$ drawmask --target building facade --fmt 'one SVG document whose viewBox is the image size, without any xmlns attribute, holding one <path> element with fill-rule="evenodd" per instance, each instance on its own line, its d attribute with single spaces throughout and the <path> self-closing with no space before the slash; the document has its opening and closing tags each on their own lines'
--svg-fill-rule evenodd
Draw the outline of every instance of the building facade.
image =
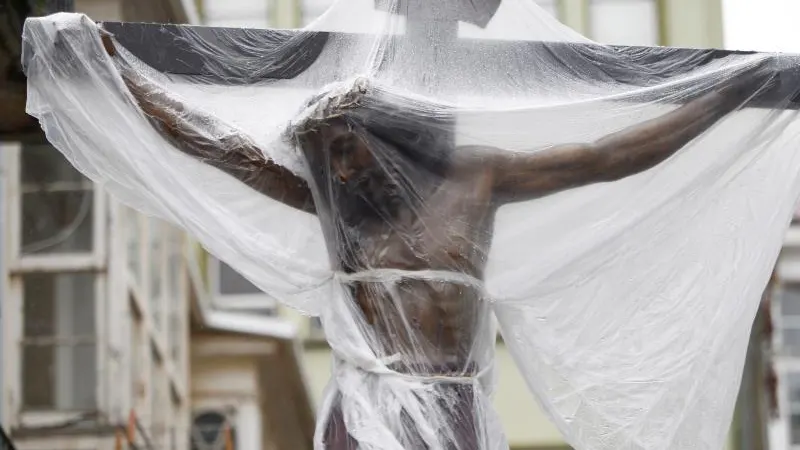
<svg viewBox="0 0 800 450">
<path fill-rule="evenodd" d="M 188 300 L 183 255 L 184 237 L 179 231 L 155 220 L 147 221 L 112 201 L 102 190 L 80 175 L 35 129 L 26 128 L 3 138 L 1 158 L 3 176 L 3 318 L 2 420 L 19 449 L 113 449 L 119 429 L 132 418 L 137 430 L 132 439 L 163 447 L 187 448 L 192 407 L 188 395 Z M 180 3 L 144 2 L 134 9 L 129 1 L 75 1 L 69 6 L 98 20 L 122 19 L 188 22 L 197 18 Z"/>
<path fill-rule="evenodd" d="M 20 450 L 214 449 L 247 450 L 311 449 L 314 416 L 301 368 L 296 326 L 260 308 L 254 313 L 246 309 L 253 297 L 236 273 L 218 269 L 189 237 L 173 226 L 123 206 L 76 171 L 44 138 L 33 122 L 24 116 L 24 84 L 11 77 L 0 79 L 0 99 L 13 99 L 0 107 L 0 203 L 2 207 L 2 263 L 0 267 L 0 316 L 2 320 L 1 423 Z M 84 13 L 96 21 L 199 23 L 198 9 L 192 0 L 73 0 L 67 10 Z M 21 30 L 0 29 L 0 36 L 17 38 L 1 46 L 0 67 L 11 73 L 19 56 Z M 0 24 L 21 23 L 23 15 Z"/>
</svg>

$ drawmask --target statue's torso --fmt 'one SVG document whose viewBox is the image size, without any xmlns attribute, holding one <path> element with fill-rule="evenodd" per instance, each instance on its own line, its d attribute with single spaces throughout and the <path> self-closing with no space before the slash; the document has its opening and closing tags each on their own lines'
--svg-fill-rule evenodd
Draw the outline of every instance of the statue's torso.
<svg viewBox="0 0 800 450">
<path fill-rule="evenodd" d="M 337 179 L 336 169 L 344 159 L 326 148 L 327 138 L 305 145 L 304 151 L 311 165 L 319 170 L 314 189 L 315 202 L 334 264 L 339 271 L 354 275 L 387 269 L 406 272 L 409 276 L 400 280 L 386 281 L 350 281 L 349 286 L 367 327 L 366 334 L 374 338 L 374 351 L 381 357 L 397 357 L 396 370 L 417 373 L 451 373 L 475 370 L 472 349 L 479 332 L 487 328 L 491 315 L 478 282 L 482 279 L 490 245 L 495 208 L 492 201 L 492 175 L 489 171 L 464 173 L 454 170 L 435 176 L 407 165 L 388 179 L 404 178 L 405 188 L 387 187 L 383 184 L 364 187 L 362 196 Z M 442 281 L 437 275 L 428 278 L 418 276 L 431 271 L 449 274 L 462 280 Z M 382 197 L 379 191 L 393 189 L 394 195 Z M 348 171 L 349 177 L 359 178 L 361 171 Z M 343 152 L 348 157 L 353 157 L 353 152 Z M 363 195 L 375 197 L 364 201 Z M 319 152 L 326 152 L 322 159 Z"/>
</svg>

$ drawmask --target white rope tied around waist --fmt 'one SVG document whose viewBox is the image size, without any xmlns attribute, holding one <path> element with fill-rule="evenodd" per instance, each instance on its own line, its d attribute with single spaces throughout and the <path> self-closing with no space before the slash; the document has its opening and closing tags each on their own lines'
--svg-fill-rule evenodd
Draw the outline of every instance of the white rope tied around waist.
<svg viewBox="0 0 800 450">
<path fill-rule="evenodd" d="M 484 282 L 474 276 L 458 272 L 439 270 L 417 270 L 419 271 L 396 269 L 372 269 L 351 273 L 347 273 L 338 271 L 334 273 L 334 279 L 344 283 L 356 281 L 361 282 L 394 282 L 405 279 L 412 279 L 436 282 L 440 282 L 460 284 L 474 287 L 482 291 L 484 288 Z"/>
<path fill-rule="evenodd" d="M 471 384 L 489 372 L 490 367 L 484 367 L 478 372 L 472 375 L 449 376 L 445 375 L 427 375 L 403 373 L 390 369 L 388 365 L 404 361 L 404 356 L 398 353 L 389 356 L 379 357 L 364 353 L 358 355 L 348 354 L 337 349 L 332 344 L 332 350 L 338 359 L 360 371 L 381 376 L 393 377 L 413 382 L 428 384 L 437 383 Z M 343 284 L 355 282 L 396 282 L 406 279 L 458 284 L 473 287 L 484 293 L 484 282 L 476 277 L 458 272 L 439 270 L 411 270 L 378 268 L 351 273 L 336 271 L 333 275 L 333 279 Z"/>
<path fill-rule="evenodd" d="M 366 358 L 345 355 L 335 349 L 332 349 L 335 357 L 359 371 L 383 377 L 391 377 L 411 382 L 416 382 L 424 384 L 446 383 L 449 384 L 473 384 L 478 380 L 489 372 L 491 366 L 482 367 L 479 371 L 472 375 L 426 375 L 400 372 L 390 369 L 387 365 L 403 360 L 402 355 L 396 354 L 384 357 Z"/>
</svg>

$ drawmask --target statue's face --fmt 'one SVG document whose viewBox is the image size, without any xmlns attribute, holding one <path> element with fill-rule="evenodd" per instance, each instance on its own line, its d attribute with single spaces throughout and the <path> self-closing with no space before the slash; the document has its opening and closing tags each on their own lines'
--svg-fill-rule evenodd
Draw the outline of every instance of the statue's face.
<svg viewBox="0 0 800 450">
<path fill-rule="evenodd" d="M 372 152 L 362 137 L 353 132 L 345 132 L 334 138 L 330 143 L 329 148 L 330 174 L 336 183 L 344 185 L 350 185 L 362 178 L 372 169 L 377 168 L 377 162 Z"/>
<path fill-rule="evenodd" d="M 367 144 L 366 138 L 344 120 L 340 119 L 332 119 L 323 124 L 317 125 L 313 132 L 307 134 L 304 147 L 309 157 L 312 168 L 316 168 L 318 176 L 317 181 L 321 187 L 327 186 L 332 204 L 334 215 L 351 224 L 381 216 L 381 211 L 387 205 L 387 197 L 393 193 L 395 189 L 383 166 L 373 152 L 373 148 Z"/>
</svg>

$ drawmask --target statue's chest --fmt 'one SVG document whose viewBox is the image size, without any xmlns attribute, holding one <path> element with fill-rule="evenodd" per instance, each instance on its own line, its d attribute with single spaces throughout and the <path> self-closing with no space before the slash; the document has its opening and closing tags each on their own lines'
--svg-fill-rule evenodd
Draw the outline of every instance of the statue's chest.
<svg viewBox="0 0 800 450">
<path fill-rule="evenodd" d="M 406 270 L 449 270 L 475 272 L 483 267 L 491 238 L 493 215 L 493 210 L 488 186 L 480 183 L 481 179 L 468 181 L 451 180 L 444 183 L 417 205 L 401 208 L 391 219 L 361 226 L 349 233 L 355 239 L 343 243 L 346 251 L 354 251 L 357 263 L 362 269 L 377 268 L 388 268 Z"/>
</svg>

